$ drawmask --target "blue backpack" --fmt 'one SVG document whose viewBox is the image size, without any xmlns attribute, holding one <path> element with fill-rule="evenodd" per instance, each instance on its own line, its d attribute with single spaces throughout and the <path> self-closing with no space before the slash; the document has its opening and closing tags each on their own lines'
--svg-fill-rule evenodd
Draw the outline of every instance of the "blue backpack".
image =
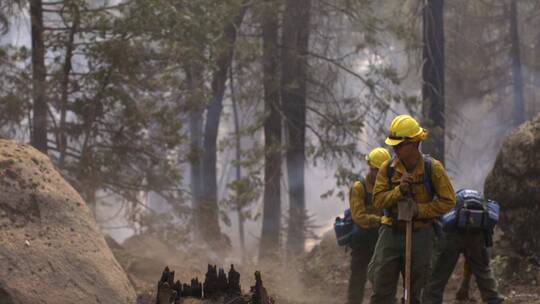
<svg viewBox="0 0 540 304">
<path fill-rule="evenodd" d="M 344 212 L 343 218 L 339 217 L 336 217 L 334 225 L 334 230 L 338 244 L 338 245 L 343 246 L 351 245 L 351 241 L 354 235 L 355 236 L 363 235 L 367 233 L 367 231 L 355 223 L 352 218 L 352 213 L 349 207 Z M 371 193 L 369 193 L 365 190 L 366 188 L 364 179 L 359 179 L 364 189 L 364 200 L 366 204 L 370 204 L 372 200 Z"/>
<path fill-rule="evenodd" d="M 339 217 L 336 217 L 334 225 L 334 230 L 338 244 L 338 245 L 343 246 L 349 245 L 351 241 L 352 236 L 354 227 L 356 226 L 352 219 L 352 215 L 351 214 L 350 209 L 346 209 L 343 218 Z"/>
<path fill-rule="evenodd" d="M 500 208 L 497 202 L 485 199 L 482 194 L 475 190 L 467 189 L 462 189 L 456 192 L 456 206 L 450 211 L 442 217 L 443 230 L 448 231 L 457 230 L 461 232 L 476 231 L 483 231 L 492 232 L 499 220 Z"/>
</svg>

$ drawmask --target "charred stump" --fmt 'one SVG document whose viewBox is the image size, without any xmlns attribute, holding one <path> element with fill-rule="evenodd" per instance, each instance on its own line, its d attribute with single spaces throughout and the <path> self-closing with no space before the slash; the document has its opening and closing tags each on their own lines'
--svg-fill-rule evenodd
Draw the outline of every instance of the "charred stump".
<svg viewBox="0 0 540 304">
<path fill-rule="evenodd" d="M 186 298 L 189 297 L 193 297 L 192 288 L 191 290 L 191 285 L 184 283 L 183 286 L 182 292 L 181 296 Z"/>
<path fill-rule="evenodd" d="M 261 279 L 261 274 L 258 270 L 255 273 L 255 281 L 256 281 L 254 286 L 251 286 L 251 299 L 250 304 L 273 304 L 274 300 L 268 296 L 266 289 L 263 286 L 262 277 Z"/>
<path fill-rule="evenodd" d="M 182 303 L 182 299 L 189 298 L 207 299 L 220 300 L 215 303 L 238 304 L 275 304 L 274 300 L 269 296 L 263 285 L 261 275 L 259 271 L 255 272 L 255 285 L 250 287 L 250 293 L 242 296 L 240 282 L 240 273 L 236 271 L 233 264 L 227 275 L 221 267 L 217 272 L 217 266 L 208 265 L 208 270 L 206 274 L 204 284 L 201 284 L 197 278 L 192 279 L 190 284 L 185 283 L 183 284 L 178 280 L 174 282 L 175 272 L 166 267 L 163 272 L 158 284 L 157 289 L 156 304 L 177 304 Z"/>
<path fill-rule="evenodd" d="M 191 280 L 191 287 L 190 285 L 191 293 L 191 297 L 198 298 L 202 298 L 203 294 L 203 287 L 201 283 L 199 282 L 198 278 L 195 278 Z"/>
<path fill-rule="evenodd" d="M 240 295 L 241 293 L 240 277 L 240 273 L 238 272 L 234 269 L 234 265 L 231 264 L 231 267 L 228 273 L 228 280 L 227 293 L 233 295 Z"/>
<path fill-rule="evenodd" d="M 220 268 L 218 273 L 217 286 L 216 290 L 218 295 L 223 295 L 227 293 L 228 289 L 228 283 L 227 276 L 225 273 L 223 268 Z"/>
<path fill-rule="evenodd" d="M 174 278 L 175 272 L 166 267 L 163 272 L 161 277 L 157 285 L 157 295 L 156 304 L 167 304 L 174 303 L 176 299 L 176 292 L 174 288 L 175 286 L 174 282 Z"/>
<path fill-rule="evenodd" d="M 205 280 L 203 285 L 204 297 L 206 299 L 217 297 L 218 292 L 217 287 L 218 289 L 218 279 L 217 266 L 208 265 L 208 269 L 207 272 L 205 276 Z"/>
</svg>

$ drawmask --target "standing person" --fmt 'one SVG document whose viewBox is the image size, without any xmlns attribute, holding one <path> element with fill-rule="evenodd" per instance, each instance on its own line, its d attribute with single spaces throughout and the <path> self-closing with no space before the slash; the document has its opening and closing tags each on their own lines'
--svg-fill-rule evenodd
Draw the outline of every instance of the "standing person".
<svg viewBox="0 0 540 304">
<path fill-rule="evenodd" d="M 421 292 L 429 277 L 430 263 L 434 231 L 432 221 L 449 211 L 455 204 L 455 197 L 453 187 L 441 162 L 421 154 L 419 148 L 420 142 L 427 138 L 427 131 L 421 127 L 415 119 L 408 115 L 399 115 L 391 122 L 390 133 L 385 142 L 392 147 L 397 157 L 383 164 L 378 173 L 373 191 L 374 199 L 373 204 L 375 208 L 384 209 L 384 213 L 392 219 L 388 222 L 383 222 L 379 232 L 379 238 L 376 246 L 370 271 L 373 275 L 374 287 L 370 304 L 384 304 L 395 303 L 395 297 L 399 274 L 404 271 L 405 257 L 405 223 L 397 220 L 398 202 L 403 202 L 409 197 L 414 201 L 413 206 L 414 211 L 412 239 L 412 269 L 411 273 L 412 283 L 410 296 L 413 303 L 420 303 Z"/>
<path fill-rule="evenodd" d="M 475 190 L 463 189 L 456 193 L 457 201 L 456 208 L 442 219 L 447 232 L 435 250 L 435 262 L 429 283 L 425 287 L 423 303 L 428 304 L 441 304 L 443 300 L 443 293 L 446 285 L 454 269 L 460 254 L 464 254 L 466 263 L 475 277 L 483 302 L 490 304 L 496 304 L 504 302 L 504 298 L 498 293 L 496 281 L 490 266 L 490 256 L 487 248 L 491 246 L 491 240 L 493 228 L 488 225 L 495 222 L 487 219 L 494 214 L 490 209 L 491 215 L 486 212 L 486 201 L 482 194 Z M 466 208 L 468 213 L 465 221 L 459 221 L 460 213 L 461 208 Z M 483 219 L 479 221 L 471 214 L 474 207 Z M 450 217 L 455 214 L 457 219 L 447 226 L 445 219 Z M 498 220 L 498 212 L 495 213 Z"/>
<path fill-rule="evenodd" d="M 391 158 L 390 154 L 386 149 L 379 147 L 369 152 L 366 158 L 369 168 L 368 174 L 364 177 L 354 183 L 350 190 L 349 201 L 352 217 L 354 224 L 358 226 L 360 233 L 353 233 L 350 246 L 352 250 L 351 253 L 351 271 L 348 290 L 348 304 L 360 304 L 363 302 L 367 268 L 372 256 L 378 236 L 378 229 L 380 225 L 382 212 L 374 208 L 372 204 L 372 191 L 377 173 L 381 165 L 386 161 Z"/>
</svg>

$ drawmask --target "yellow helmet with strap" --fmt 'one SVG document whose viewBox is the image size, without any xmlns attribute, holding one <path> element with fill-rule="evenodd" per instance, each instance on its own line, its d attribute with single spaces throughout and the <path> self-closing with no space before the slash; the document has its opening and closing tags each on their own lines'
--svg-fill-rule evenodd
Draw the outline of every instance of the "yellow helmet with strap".
<svg viewBox="0 0 540 304">
<path fill-rule="evenodd" d="M 400 115 L 394 118 L 390 126 L 390 133 L 386 139 L 385 143 L 392 146 L 395 146 L 405 141 L 410 141 L 415 142 L 425 140 L 427 137 L 427 131 L 421 127 L 419 123 L 412 117 L 408 115 Z"/>
</svg>

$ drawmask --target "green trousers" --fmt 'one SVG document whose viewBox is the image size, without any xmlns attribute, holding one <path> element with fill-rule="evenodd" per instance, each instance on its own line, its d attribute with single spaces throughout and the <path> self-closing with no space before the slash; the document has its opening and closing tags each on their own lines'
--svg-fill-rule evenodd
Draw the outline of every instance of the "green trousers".
<svg viewBox="0 0 540 304">
<path fill-rule="evenodd" d="M 463 233 L 454 232 L 447 233 L 445 238 L 439 240 L 435 248 L 434 265 L 430 280 L 425 289 L 423 300 L 423 304 L 442 304 L 444 289 L 454 269 L 460 254 L 463 253 L 472 273 L 475 276 L 483 301 L 490 304 L 502 303 L 503 299 L 497 291 L 496 281 L 490 267 L 490 258 L 489 253 L 485 245 L 485 237 L 483 232 L 473 232 Z"/>
<path fill-rule="evenodd" d="M 382 226 L 380 230 L 379 237 L 372 260 L 369 271 L 369 276 L 373 283 L 373 291 L 370 301 L 371 304 L 389 304 L 396 303 L 396 291 L 400 273 L 404 273 L 405 261 L 405 232 L 388 226 Z M 430 273 L 430 261 L 432 254 L 432 249 L 434 233 L 433 228 L 430 226 L 413 232 L 411 282 L 411 303 L 420 303 L 421 293 Z"/>
<path fill-rule="evenodd" d="M 367 273 L 367 268 L 373 254 L 378 237 L 378 229 L 371 229 L 364 235 L 358 236 L 354 236 L 351 242 L 351 270 L 348 289 L 348 295 L 347 304 L 360 304 L 363 302 Z"/>
</svg>

